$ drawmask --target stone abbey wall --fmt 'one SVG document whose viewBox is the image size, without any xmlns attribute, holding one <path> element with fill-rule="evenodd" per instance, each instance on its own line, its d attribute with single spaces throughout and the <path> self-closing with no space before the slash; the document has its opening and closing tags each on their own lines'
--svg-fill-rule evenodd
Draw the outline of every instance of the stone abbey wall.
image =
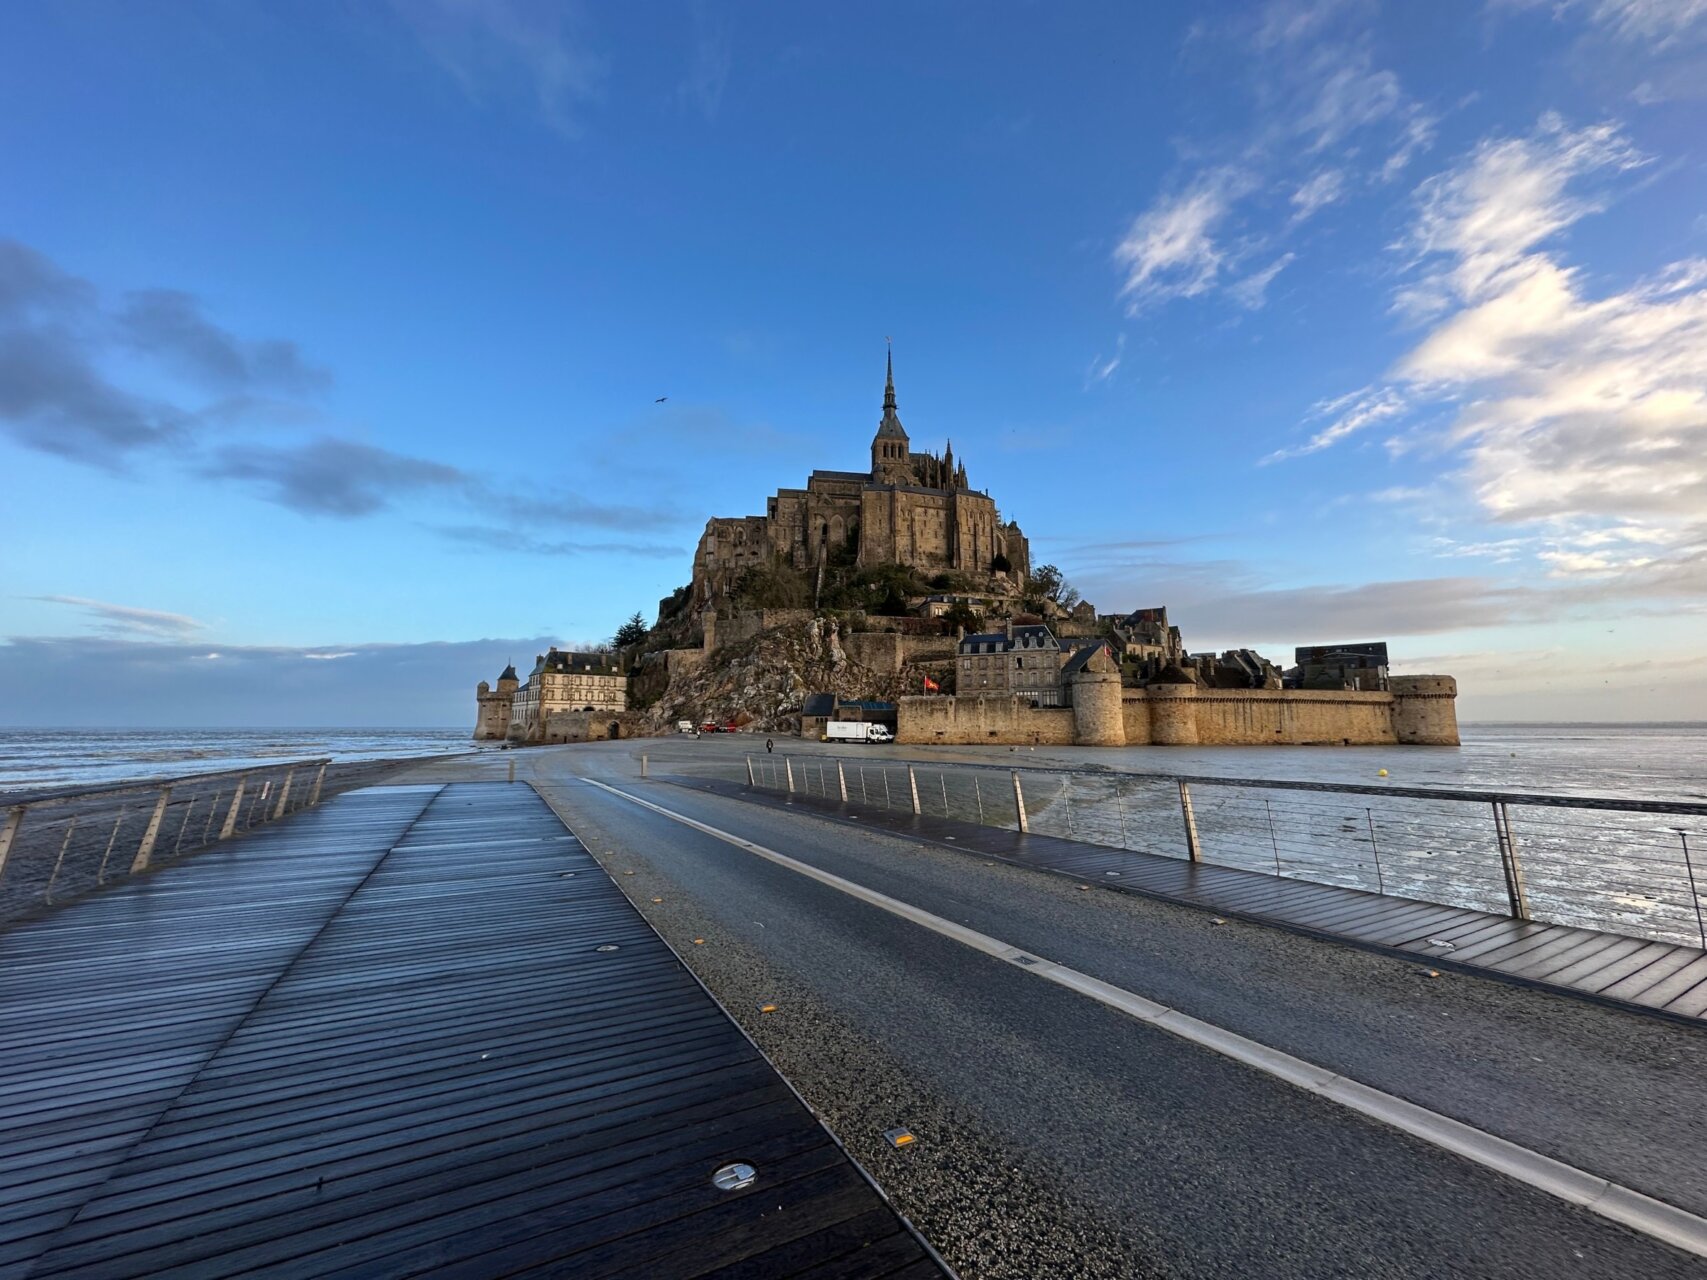
<svg viewBox="0 0 1707 1280">
<path fill-rule="evenodd" d="M 1458 745 L 1454 679 L 1443 676 L 1393 677 L 1390 692 L 1346 692 L 1287 690 L 1208 690 L 1190 684 L 1122 690 L 1105 676 L 1082 676 L 1074 679 L 1072 709 L 1032 709 L 1024 700 L 1007 695 L 902 698 L 897 741 L 916 744 L 1045 743 L 1060 745 Z"/>
</svg>

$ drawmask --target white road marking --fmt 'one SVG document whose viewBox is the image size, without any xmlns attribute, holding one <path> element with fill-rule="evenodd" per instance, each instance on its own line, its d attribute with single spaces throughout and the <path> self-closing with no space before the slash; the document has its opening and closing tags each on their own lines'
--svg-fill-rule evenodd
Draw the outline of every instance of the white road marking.
<svg viewBox="0 0 1707 1280">
<path fill-rule="evenodd" d="M 1241 1063 L 1682 1250 L 1707 1258 L 1707 1219 L 1268 1046 L 1028 952 L 1000 940 L 602 782 L 584 778 L 595 787 L 1017 967 Z"/>
</svg>

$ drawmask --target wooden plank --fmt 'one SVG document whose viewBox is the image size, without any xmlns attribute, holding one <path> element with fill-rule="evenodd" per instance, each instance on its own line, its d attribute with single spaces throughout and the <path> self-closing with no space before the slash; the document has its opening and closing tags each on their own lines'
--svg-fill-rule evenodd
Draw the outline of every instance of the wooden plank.
<svg viewBox="0 0 1707 1280">
<path fill-rule="evenodd" d="M 25 974 L 1 969 L 0 989 L 24 992 L 31 1007 L 11 1022 L 24 1036 L 0 1043 L 0 1118 L 24 1122 L 0 1135 L 0 1243 L 43 1276 L 390 1274 L 554 1268 L 570 1257 L 579 1275 L 638 1274 L 658 1265 L 706 1270 L 769 1256 L 800 1272 L 865 1252 L 887 1270 L 934 1262 L 824 1131 L 528 787 L 468 783 L 413 796 L 407 804 L 350 804 L 351 796 L 269 828 L 211 877 L 199 860 L 159 871 L 148 907 L 98 896 L 65 912 Z M 764 1169 L 755 1189 L 731 1195 L 710 1185 L 711 1170 L 742 1157 Z M 98 975 L 67 1003 L 46 995 L 64 967 Z M 269 936 L 266 911 L 223 914 L 233 894 L 250 903 L 289 900 Z M 154 958 L 141 969 L 125 964 L 125 944 Z"/>
</svg>

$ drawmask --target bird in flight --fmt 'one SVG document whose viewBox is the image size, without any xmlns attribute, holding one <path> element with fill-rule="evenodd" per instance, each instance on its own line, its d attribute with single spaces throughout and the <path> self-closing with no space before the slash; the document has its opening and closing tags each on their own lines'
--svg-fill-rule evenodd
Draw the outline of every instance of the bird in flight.
<svg viewBox="0 0 1707 1280">
<path fill-rule="evenodd" d="M 662 403 L 668 400 L 668 396 L 663 396 L 657 398 L 654 403 Z"/>
</svg>

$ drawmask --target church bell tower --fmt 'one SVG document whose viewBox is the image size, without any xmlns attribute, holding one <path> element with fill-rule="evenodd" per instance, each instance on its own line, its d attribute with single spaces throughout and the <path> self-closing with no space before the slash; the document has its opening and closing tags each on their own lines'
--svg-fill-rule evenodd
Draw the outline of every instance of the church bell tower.
<svg viewBox="0 0 1707 1280">
<path fill-rule="evenodd" d="M 873 482 L 883 484 L 914 484 L 909 438 L 897 414 L 891 349 L 887 361 L 887 376 L 883 407 L 883 414 L 871 447 Z"/>
</svg>

